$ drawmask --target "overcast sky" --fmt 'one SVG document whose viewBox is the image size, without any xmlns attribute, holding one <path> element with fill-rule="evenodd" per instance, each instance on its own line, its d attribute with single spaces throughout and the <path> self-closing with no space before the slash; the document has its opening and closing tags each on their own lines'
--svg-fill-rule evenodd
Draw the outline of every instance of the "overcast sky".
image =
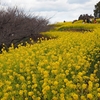
<svg viewBox="0 0 100 100">
<path fill-rule="evenodd" d="M 87 14 L 91 15 L 89 14 L 93 15 L 94 5 L 100 1 L 98 0 L 0 0 L 1 2 L 0 8 L 5 7 L 12 7 L 17 6 L 19 8 L 24 9 L 24 11 L 29 12 L 31 14 L 33 14 L 45 17 L 46 18 L 50 18 L 50 22 L 52 23 L 64 21 L 64 20 L 67 21 L 72 21 L 76 19 L 79 19 L 77 18 L 81 15 L 79 14 Z"/>
</svg>

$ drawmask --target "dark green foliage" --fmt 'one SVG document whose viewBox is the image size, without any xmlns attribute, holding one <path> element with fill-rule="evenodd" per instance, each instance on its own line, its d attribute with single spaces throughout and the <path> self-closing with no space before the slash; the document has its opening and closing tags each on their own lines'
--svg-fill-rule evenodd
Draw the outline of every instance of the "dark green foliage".
<svg viewBox="0 0 100 100">
<path fill-rule="evenodd" d="M 97 18 L 100 18 L 100 0 L 95 6 L 94 12 L 94 16 Z"/>
</svg>

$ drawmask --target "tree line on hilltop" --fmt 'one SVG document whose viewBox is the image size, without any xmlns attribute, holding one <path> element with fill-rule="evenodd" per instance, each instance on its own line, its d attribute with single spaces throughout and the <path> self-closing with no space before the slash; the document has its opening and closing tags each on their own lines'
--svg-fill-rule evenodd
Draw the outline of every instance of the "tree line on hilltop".
<svg viewBox="0 0 100 100">
<path fill-rule="evenodd" d="M 87 23 L 91 22 L 93 18 L 95 21 L 95 19 L 100 18 L 100 0 L 94 7 L 96 8 L 92 11 L 94 11 L 94 16 L 86 14 L 81 14 L 78 19 L 78 20 L 82 20 L 85 21 L 85 19 Z"/>
</svg>

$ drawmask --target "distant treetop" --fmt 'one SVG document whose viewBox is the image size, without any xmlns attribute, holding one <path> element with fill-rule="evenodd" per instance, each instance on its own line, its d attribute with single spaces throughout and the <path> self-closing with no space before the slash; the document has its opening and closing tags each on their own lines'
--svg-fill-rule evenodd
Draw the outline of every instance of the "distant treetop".
<svg viewBox="0 0 100 100">
<path fill-rule="evenodd" d="M 95 18 L 91 15 L 85 14 L 81 14 L 78 19 L 79 20 L 84 20 L 90 18 L 88 19 L 93 18 Z"/>
<path fill-rule="evenodd" d="M 95 5 L 94 14 L 95 18 L 100 18 L 100 1 Z"/>
</svg>

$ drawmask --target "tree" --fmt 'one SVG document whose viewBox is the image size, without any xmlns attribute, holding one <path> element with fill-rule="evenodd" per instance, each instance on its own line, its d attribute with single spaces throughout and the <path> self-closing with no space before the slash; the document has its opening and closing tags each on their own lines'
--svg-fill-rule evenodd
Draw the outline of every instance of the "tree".
<svg viewBox="0 0 100 100">
<path fill-rule="evenodd" d="M 13 43 L 15 47 L 19 44 L 24 42 L 25 41 L 29 40 L 31 37 L 34 41 L 35 40 L 39 37 L 40 37 L 41 34 L 39 33 L 46 31 L 50 29 L 49 24 L 48 26 L 49 20 L 38 16 L 33 16 L 29 14 L 30 15 L 25 14 L 23 10 L 20 10 L 16 7 L 12 8 L 8 8 L 5 10 L 1 9 L 3 10 L 0 10 L 0 50 L 2 47 L 3 42 L 6 46 L 7 47 L 8 47 Z"/>
<path fill-rule="evenodd" d="M 95 5 L 94 14 L 95 18 L 100 18 L 100 1 Z"/>
<path fill-rule="evenodd" d="M 84 20 L 94 18 L 92 15 L 85 14 L 81 14 L 78 19 L 79 20 Z"/>
</svg>

